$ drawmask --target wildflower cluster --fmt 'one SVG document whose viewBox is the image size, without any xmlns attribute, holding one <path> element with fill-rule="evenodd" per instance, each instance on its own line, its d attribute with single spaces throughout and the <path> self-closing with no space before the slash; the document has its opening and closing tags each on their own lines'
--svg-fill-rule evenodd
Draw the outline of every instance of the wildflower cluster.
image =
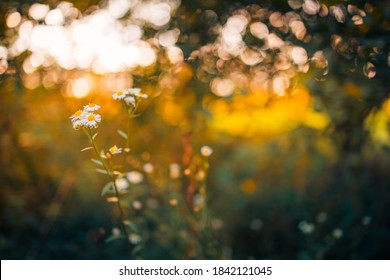
<svg viewBox="0 0 390 280">
<path fill-rule="evenodd" d="M 88 103 L 90 104 L 84 106 L 82 110 L 77 111 L 70 117 L 72 122 L 73 128 L 77 130 L 78 129 L 85 127 L 90 128 L 97 128 L 99 123 L 101 122 L 101 116 L 99 115 L 94 112 L 100 108 L 100 106 L 94 103 Z"/>
<path fill-rule="evenodd" d="M 127 113 L 128 118 L 127 127 L 127 135 L 126 133 L 122 131 L 118 131 L 118 132 L 121 136 L 127 140 L 126 147 L 126 149 L 130 150 L 130 144 L 129 140 L 128 135 L 130 135 L 131 129 L 131 119 L 137 116 L 136 113 L 139 104 L 142 99 L 144 99 L 148 98 L 148 94 L 142 93 L 140 88 L 127 88 L 129 89 L 122 90 L 114 93 L 112 96 L 114 100 L 120 100 L 124 106 L 125 109 Z"/>
<path fill-rule="evenodd" d="M 107 153 L 97 147 L 96 140 L 97 133 L 93 134 L 90 128 L 97 128 L 99 123 L 101 122 L 101 116 L 95 112 L 101 107 L 94 103 L 90 103 L 74 113 L 70 118 L 74 129 L 78 129 L 82 128 L 89 138 L 91 146 L 84 149 L 81 151 L 92 149 L 95 151 L 96 159 L 90 159 L 100 167 L 97 172 L 105 174 L 110 178 L 110 182 L 103 188 L 102 195 L 110 194 L 115 196 L 107 199 L 117 203 L 120 215 L 120 222 L 124 236 L 128 236 L 129 242 L 133 243 L 135 236 L 139 239 L 134 231 L 134 224 L 131 230 L 126 224 L 126 216 L 120 200 L 120 192 L 124 191 L 130 184 L 137 184 L 143 181 L 143 175 L 137 171 L 128 172 L 125 178 L 119 170 L 114 170 L 114 166 L 112 156 L 117 154 L 121 154 L 123 149 L 115 145 L 108 149 Z M 121 136 L 127 139 L 130 131 L 130 119 L 134 117 L 141 99 L 146 99 L 148 95 L 141 93 L 140 88 L 130 88 L 125 90 L 116 92 L 113 95 L 114 100 L 122 100 L 127 112 L 129 121 L 128 132 L 118 131 Z M 123 150 L 127 152 L 131 150 L 128 147 L 130 143 L 127 143 L 127 147 Z"/>
<path fill-rule="evenodd" d="M 139 88 L 127 88 L 129 89 L 122 90 L 117 92 L 112 95 L 115 100 L 122 100 L 127 106 L 131 106 L 134 108 L 136 107 L 137 103 L 137 101 L 141 98 L 145 99 L 148 97 L 147 94 L 141 93 L 141 89 Z"/>
<path fill-rule="evenodd" d="M 138 216 L 141 209 L 147 205 L 154 210 L 161 207 L 161 211 L 167 212 L 167 219 L 157 220 L 171 226 L 171 216 L 179 217 L 169 236 L 176 236 L 178 227 L 187 234 L 189 240 L 184 243 L 190 253 L 191 258 L 197 255 L 201 257 L 216 251 L 208 245 L 213 237 L 210 231 L 211 221 L 207 205 L 208 200 L 206 188 L 206 182 L 209 165 L 209 158 L 214 150 L 208 146 L 203 146 L 185 164 L 171 163 L 165 173 L 169 179 L 165 180 L 154 176 L 159 174 L 152 163 L 140 160 L 131 152 L 129 136 L 133 134 L 132 119 L 138 116 L 138 107 L 143 99 L 149 98 L 147 94 L 142 93 L 140 88 L 129 88 L 112 94 L 113 99 L 121 101 L 127 115 L 127 129 L 117 129 L 118 134 L 126 141 L 123 147 L 113 145 L 107 149 L 101 149 L 97 144 L 97 133 L 93 132 L 91 128 L 97 128 L 101 120 L 101 116 L 95 112 L 101 107 L 93 103 L 89 103 L 70 117 L 74 128 L 83 130 L 89 138 L 90 146 L 82 150 L 93 150 L 96 156 L 90 160 L 97 165 L 96 171 L 107 176 L 109 180 L 102 189 L 101 195 L 109 202 L 116 203 L 118 211 L 118 223 L 120 227 L 112 229 L 112 235 L 105 240 L 109 242 L 123 238 L 134 252 L 139 251 L 149 237 L 145 225 L 151 222 L 157 222 L 155 215 Z M 177 191 L 183 175 L 190 182 L 185 195 Z M 179 210 L 185 205 L 185 211 Z"/>
</svg>

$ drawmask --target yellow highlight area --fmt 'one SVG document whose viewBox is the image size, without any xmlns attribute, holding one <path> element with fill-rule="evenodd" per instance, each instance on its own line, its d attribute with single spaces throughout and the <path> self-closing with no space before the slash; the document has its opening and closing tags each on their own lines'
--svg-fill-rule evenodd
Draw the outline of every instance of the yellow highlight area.
<svg viewBox="0 0 390 280">
<path fill-rule="evenodd" d="M 386 100 L 385 100 L 383 104 L 383 108 L 382 106 L 384 112 L 388 119 L 390 119 L 390 98 Z"/>
<path fill-rule="evenodd" d="M 371 138 L 376 142 L 383 145 L 390 146 L 390 134 L 389 130 L 390 114 L 390 98 L 383 102 L 382 108 L 379 110 L 373 110 L 367 118 L 365 122 L 365 126 L 370 133 Z"/>
<path fill-rule="evenodd" d="M 165 122 L 171 125 L 178 125 L 185 117 L 185 113 L 182 107 L 181 107 L 171 98 L 165 100 L 160 104 L 159 105 L 159 111 L 162 117 Z"/>
<path fill-rule="evenodd" d="M 325 127 L 329 125 L 330 121 L 327 115 L 323 114 L 324 113 L 315 112 L 315 111 L 311 109 L 307 111 L 303 120 L 302 124 L 309 127 L 320 130 L 324 129 Z"/>
<path fill-rule="evenodd" d="M 305 125 L 317 129 L 323 129 L 329 124 L 329 120 L 327 116 L 321 113 L 315 112 L 312 108 L 312 99 L 308 90 L 302 86 L 298 86 L 288 92 L 283 96 L 276 96 L 268 93 L 260 92 L 251 93 L 247 95 L 236 95 L 229 101 L 222 98 L 210 103 L 209 108 L 214 116 L 211 126 L 216 129 L 237 136 L 247 137 L 247 138 L 256 136 L 271 137 L 279 135 L 295 128 L 299 125 Z"/>
<path fill-rule="evenodd" d="M 189 106 L 195 102 L 195 95 L 191 91 L 187 91 L 183 96 L 179 97 L 175 97 L 171 95 L 165 95 L 160 98 L 156 108 L 157 114 L 161 116 L 165 123 L 175 126 L 182 126 L 188 124 L 188 116 Z"/>
<path fill-rule="evenodd" d="M 173 70 L 173 74 L 182 81 L 188 81 L 193 77 L 194 73 L 194 72 L 190 65 L 189 65 L 185 63 L 181 63 Z"/>
</svg>

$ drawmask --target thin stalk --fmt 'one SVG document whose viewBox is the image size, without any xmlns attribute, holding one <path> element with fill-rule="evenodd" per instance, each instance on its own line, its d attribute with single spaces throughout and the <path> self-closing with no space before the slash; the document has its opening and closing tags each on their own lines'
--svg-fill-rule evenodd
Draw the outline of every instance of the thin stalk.
<svg viewBox="0 0 390 280">
<path fill-rule="evenodd" d="M 88 128 L 84 130 L 89 138 L 89 139 L 96 154 L 98 158 L 101 162 L 103 166 L 111 180 L 113 184 L 115 192 L 117 199 L 117 205 L 119 210 L 121 223 L 122 228 L 126 238 L 127 242 L 130 243 L 128 238 L 129 234 L 126 226 L 124 222 L 124 213 L 120 200 L 119 192 L 117 187 L 115 178 L 113 174 L 109 168 L 99 152 L 99 151 L 93 138 L 92 132 L 90 128 Z"/>
<path fill-rule="evenodd" d="M 128 114 L 127 133 L 126 147 L 129 148 L 130 148 L 130 138 L 131 124 L 132 114 Z"/>
<path fill-rule="evenodd" d="M 131 122 L 134 117 L 135 114 L 138 107 L 139 101 L 138 99 L 135 99 L 135 104 L 133 108 L 131 105 L 127 105 L 124 103 L 127 113 L 128 117 L 127 130 L 127 139 L 126 144 L 127 148 L 130 148 L 130 140 L 131 126 Z"/>
</svg>

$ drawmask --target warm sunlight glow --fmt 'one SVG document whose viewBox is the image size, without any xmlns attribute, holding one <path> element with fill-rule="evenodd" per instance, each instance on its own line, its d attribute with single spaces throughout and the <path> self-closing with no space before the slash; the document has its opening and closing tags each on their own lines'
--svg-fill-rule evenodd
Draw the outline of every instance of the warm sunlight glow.
<svg viewBox="0 0 390 280">
<path fill-rule="evenodd" d="M 72 93 L 74 97 L 79 98 L 83 98 L 88 95 L 91 89 L 91 86 L 89 80 L 86 78 L 79 78 L 72 82 Z"/>
<path fill-rule="evenodd" d="M 152 26 L 156 31 L 162 28 L 171 20 L 171 15 L 181 2 L 172 0 L 150 1 L 116 0 L 110 0 L 107 5 L 84 16 L 79 16 L 80 12 L 69 2 L 62 2 L 55 8 L 50 10 L 48 5 L 40 4 L 33 4 L 27 12 L 32 21 L 26 20 L 21 24 L 18 36 L 11 47 L 13 55 L 16 56 L 26 51 L 31 52 L 31 66 L 38 67 L 54 62 L 62 68 L 67 70 L 76 69 L 92 69 L 96 74 L 116 73 L 138 67 L 147 67 L 156 62 L 155 45 L 142 39 L 144 26 Z M 172 47 L 176 44 L 180 32 L 178 28 L 158 34 L 158 40 L 162 47 Z M 22 21 L 19 12 L 12 12 L 7 18 L 7 26 L 16 27 Z M 129 21 L 124 22 L 120 19 L 131 10 Z M 45 24 L 37 23 L 43 20 Z M 174 61 L 179 59 L 174 57 Z"/>
</svg>

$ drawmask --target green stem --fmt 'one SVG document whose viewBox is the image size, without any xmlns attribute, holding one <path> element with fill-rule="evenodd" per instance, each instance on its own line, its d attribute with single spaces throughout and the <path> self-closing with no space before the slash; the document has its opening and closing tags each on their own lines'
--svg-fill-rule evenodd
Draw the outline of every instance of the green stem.
<svg viewBox="0 0 390 280">
<path fill-rule="evenodd" d="M 131 122 L 132 114 L 128 114 L 128 121 L 127 134 L 126 147 L 129 148 L 130 148 L 130 136 L 131 126 Z"/>
<path fill-rule="evenodd" d="M 139 101 L 136 97 L 135 102 L 135 106 L 133 107 L 130 105 L 126 105 L 125 103 L 125 107 L 127 112 L 128 118 L 127 135 L 127 140 L 126 144 L 127 148 L 130 148 L 130 141 L 131 123 L 133 117 L 134 119 L 134 116 L 138 107 Z"/>
<path fill-rule="evenodd" d="M 113 184 L 115 192 L 117 199 L 117 205 L 119 210 L 121 223 L 122 228 L 126 238 L 127 242 L 130 243 L 128 238 L 129 234 L 126 226 L 124 222 L 124 213 L 120 200 L 119 192 L 117 187 L 115 177 L 112 172 L 108 167 L 105 161 L 100 154 L 95 142 L 93 138 L 92 132 L 90 128 L 86 128 L 88 129 L 84 129 L 87 135 L 98 158 L 101 162 L 103 166 L 111 180 Z"/>
</svg>

